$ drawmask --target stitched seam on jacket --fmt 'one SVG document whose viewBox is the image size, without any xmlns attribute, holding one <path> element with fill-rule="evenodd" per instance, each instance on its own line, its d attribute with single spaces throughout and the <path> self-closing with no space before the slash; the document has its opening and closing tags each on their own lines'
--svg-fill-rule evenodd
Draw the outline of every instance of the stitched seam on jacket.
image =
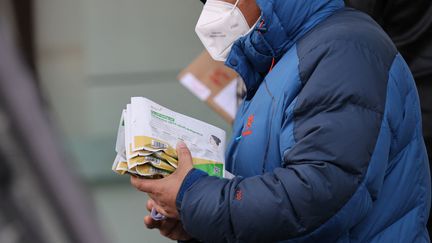
<svg viewBox="0 0 432 243">
<path fill-rule="evenodd" d="M 294 111 L 294 118 L 297 119 L 298 119 L 296 115 L 296 114 L 301 113 L 302 113 L 311 109 L 312 108 L 318 108 L 327 107 L 331 105 L 351 105 L 365 109 L 381 115 L 385 114 L 384 113 L 384 111 L 380 111 L 378 110 L 361 103 L 350 101 L 352 100 L 347 100 L 349 101 L 330 102 L 328 103 L 316 104 L 312 104 L 305 107 L 301 109 L 295 110 Z M 322 112 L 318 112 L 317 114 L 321 113 Z"/>
<path fill-rule="evenodd" d="M 426 224 L 426 217 L 429 215 L 425 216 L 424 214 L 424 210 L 421 210 L 425 200 L 425 194 L 421 192 L 417 199 L 415 205 L 412 209 L 403 214 L 403 216 L 395 220 L 394 222 L 387 226 L 377 234 L 370 238 L 374 238 L 380 235 L 385 232 L 388 228 L 392 226 L 398 222 L 411 212 L 416 209 L 418 209 L 417 217 L 421 218 L 421 222 L 417 222 L 417 225 L 421 227 L 421 226 L 425 226 L 422 223 Z M 422 137 L 421 135 L 420 137 L 418 132 L 416 132 L 410 143 L 408 144 L 410 144 L 417 140 L 422 141 Z M 417 178 L 417 181 L 421 181 L 425 176 L 424 172 L 422 178 Z M 418 171 L 419 170 L 421 165 L 420 162 L 417 166 Z M 422 187 L 418 190 L 421 190 L 425 188 L 421 186 Z M 403 149 L 405 150 L 408 146 L 408 145 Z"/>
<path fill-rule="evenodd" d="M 290 37 L 287 32 L 284 25 L 282 23 L 280 18 L 275 10 L 274 5 L 274 1 L 271 1 L 272 11 L 273 14 L 277 21 L 277 23 L 279 27 L 284 34 L 286 38 L 286 39 L 281 46 L 282 46 L 282 47 L 278 47 L 278 49 L 274 49 L 274 51 L 275 53 L 280 51 L 283 50 L 283 47 L 284 46 L 291 41 Z M 273 23 L 274 25 L 274 20 Z"/>
<path fill-rule="evenodd" d="M 335 38 L 337 39 L 333 39 L 326 41 L 320 43 L 310 49 L 299 59 L 299 63 L 300 63 L 309 55 L 318 48 L 324 45 L 327 45 L 332 44 L 336 45 L 337 42 L 347 42 L 351 44 L 359 46 L 363 48 L 368 51 L 371 55 L 375 57 L 375 58 L 382 66 L 386 66 L 383 60 L 366 44 L 358 41 L 356 40 L 345 39 L 339 38 Z M 390 70 L 390 68 L 392 63 L 388 65 Z M 397 51 L 396 54 L 394 55 L 397 55 Z M 395 58 L 391 59 L 394 60 L 394 59 Z"/>
<path fill-rule="evenodd" d="M 390 120 L 388 119 L 387 118 L 390 130 L 392 133 L 392 138 L 396 141 L 391 143 L 393 144 L 397 143 L 399 142 L 398 131 L 397 133 L 396 128 L 393 128 L 390 124 Z M 414 92 L 415 91 L 414 89 L 410 89 L 410 91 L 405 95 L 407 96 Z M 415 118 L 416 120 L 421 120 L 417 115 Z M 412 138 L 409 140 L 412 140 L 414 138 L 415 134 L 414 134 Z M 407 102 L 403 102 L 404 104 L 405 106 Z M 417 127 L 417 124 L 420 122 L 417 122 L 416 125 Z M 407 146 L 406 144 L 404 147 Z M 386 100 L 388 98 L 387 96 Z M 395 84 L 397 87 L 396 83 Z M 403 112 L 405 111 L 400 111 Z M 404 106 L 403 108 L 405 108 Z"/>
</svg>

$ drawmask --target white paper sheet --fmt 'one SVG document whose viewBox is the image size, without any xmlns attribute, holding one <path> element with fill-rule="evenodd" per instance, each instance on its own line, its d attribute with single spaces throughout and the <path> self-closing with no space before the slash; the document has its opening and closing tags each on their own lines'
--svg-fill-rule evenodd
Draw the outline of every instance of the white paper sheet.
<svg viewBox="0 0 432 243">
<path fill-rule="evenodd" d="M 219 94 L 214 97 L 213 101 L 233 118 L 235 117 L 237 110 L 237 85 L 238 79 L 234 79 L 235 80 L 231 81 L 224 89 L 219 92 Z"/>
<path fill-rule="evenodd" d="M 193 74 L 189 73 L 187 73 L 180 79 L 180 83 L 184 86 L 201 100 L 204 101 L 208 99 L 208 98 L 211 94 L 211 90 L 208 88 L 197 79 Z"/>
</svg>

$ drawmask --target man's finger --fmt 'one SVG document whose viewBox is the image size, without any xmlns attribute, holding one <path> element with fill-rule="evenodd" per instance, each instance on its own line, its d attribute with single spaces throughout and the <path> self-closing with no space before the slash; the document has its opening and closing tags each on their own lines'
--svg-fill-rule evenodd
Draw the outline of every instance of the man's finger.
<svg viewBox="0 0 432 243">
<path fill-rule="evenodd" d="M 179 166 L 184 166 L 184 163 L 188 163 L 188 165 L 192 166 L 192 156 L 189 149 L 188 149 L 186 144 L 182 141 L 179 141 L 177 144 L 177 152 L 178 156 Z"/>
<path fill-rule="evenodd" d="M 151 217 L 147 215 L 147 216 L 144 217 L 144 222 L 147 228 L 149 229 L 160 228 L 162 223 L 161 221 L 157 221 L 151 218 Z"/>
<path fill-rule="evenodd" d="M 154 202 L 152 199 L 149 199 L 147 202 L 146 207 L 149 212 L 151 212 L 152 208 L 153 208 L 155 203 Z"/>
<path fill-rule="evenodd" d="M 156 204 L 153 205 L 153 206 L 158 213 L 165 216 L 170 216 L 166 211 L 165 209 L 160 206 Z"/>
<path fill-rule="evenodd" d="M 147 179 L 141 179 L 137 177 L 133 176 L 131 176 L 131 184 L 136 188 L 141 191 L 149 193 L 152 193 L 155 189 L 156 185 L 157 187 L 158 182 L 157 180 Z"/>
<path fill-rule="evenodd" d="M 180 221 L 169 221 L 171 222 L 166 222 L 160 229 L 161 236 L 162 235 L 166 237 L 174 240 L 175 235 L 177 226 L 178 226 L 179 222 Z"/>
</svg>

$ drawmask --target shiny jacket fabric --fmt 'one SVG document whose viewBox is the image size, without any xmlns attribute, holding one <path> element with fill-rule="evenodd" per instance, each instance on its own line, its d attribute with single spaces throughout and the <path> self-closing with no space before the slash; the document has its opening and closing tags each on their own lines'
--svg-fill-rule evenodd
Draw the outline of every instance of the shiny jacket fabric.
<svg viewBox="0 0 432 243">
<path fill-rule="evenodd" d="M 428 145 L 429 158 L 432 158 L 432 75 L 432 1 L 428 0 L 396 0 L 392 1 L 382 0 L 345 0 L 349 5 L 357 9 L 365 12 L 371 15 L 383 28 L 390 36 L 398 49 L 407 62 L 412 72 L 418 88 L 422 111 L 423 123 L 423 134 Z"/>
<path fill-rule="evenodd" d="M 367 15 L 352 9 L 345 8 L 342 0 L 289 1 L 285 0 L 256 0 L 262 11 L 262 22 L 252 32 L 235 43 L 225 64 L 241 74 L 247 88 L 247 94 L 234 123 L 232 140 L 227 149 L 227 167 L 236 177 L 230 180 L 211 177 L 198 170 L 192 170 L 184 180 L 177 198 L 177 204 L 184 227 L 193 237 L 205 242 L 429 242 L 426 223 L 430 205 L 430 180 L 427 155 L 422 137 L 419 101 L 413 78 L 406 63 L 382 29 Z M 273 60 L 276 64 L 269 73 Z"/>
</svg>

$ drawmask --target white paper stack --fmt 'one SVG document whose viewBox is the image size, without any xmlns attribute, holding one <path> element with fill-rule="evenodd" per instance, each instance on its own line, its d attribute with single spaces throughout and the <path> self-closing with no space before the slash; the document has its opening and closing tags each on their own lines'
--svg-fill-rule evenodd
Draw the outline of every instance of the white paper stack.
<svg viewBox="0 0 432 243">
<path fill-rule="evenodd" d="M 151 101 L 151 100 L 141 97 L 131 97 L 131 104 L 127 104 L 126 108 L 122 113 L 118 130 L 116 145 L 115 149 L 117 154 L 112 167 L 113 171 L 120 174 L 130 173 L 139 176 L 150 178 L 159 178 L 167 176 L 176 170 L 178 164 L 175 146 L 180 139 L 185 142 L 191 152 L 193 159 L 194 167 L 202 170 L 213 176 L 224 177 L 224 153 L 226 138 L 225 131 L 216 127 L 206 123 L 170 110 Z"/>
</svg>

